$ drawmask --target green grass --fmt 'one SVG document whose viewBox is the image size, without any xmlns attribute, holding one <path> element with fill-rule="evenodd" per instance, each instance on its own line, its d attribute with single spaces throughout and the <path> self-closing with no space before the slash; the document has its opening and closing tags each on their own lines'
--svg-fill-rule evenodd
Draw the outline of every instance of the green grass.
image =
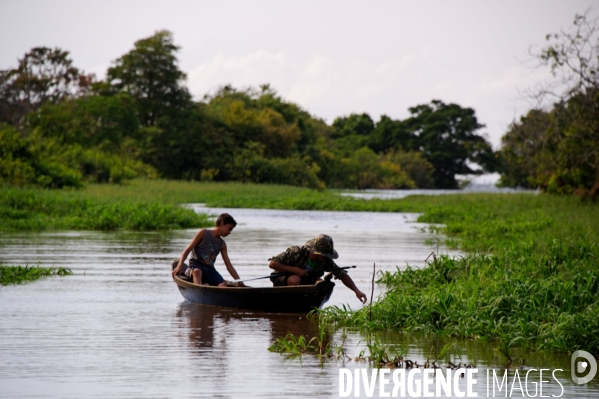
<svg viewBox="0 0 599 399">
<path fill-rule="evenodd" d="M 124 200 L 139 200 L 144 199 L 176 204 L 185 203 L 203 203 L 210 207 L 310 210 L 355 211 L 412 212 L 420 211 L 422 207 L 418 201 L 392 200 L 366 200 L 338 195 L 340 190 L 327 190 L 321 191 L 298 187 L 278 185 L 264 185 L 248 183 L 208 183 L 160 180 L 134 180 L 125 185 L 91 185 L 85 189 L 85 194 L 91 198 L 118 198 Z"/>
<path fill-rule="evenodd" d="M 119 229 L 142 230 L 159 230 L 205 226 L 211 225 L 206 214 L 200 214 L 171 203 L 164 203 L 149 199 L 131 199 L 94 196 L 84 191 L 1 188 L 0 193 L 0 231 L 47 230 L 71 229 L 82 230 L 110 230 Z"/>
<path fill-rule="evenodd" d="M 32 281 L 40 279 L 40 278 L 55 275 L 63 276 L 72 274 L 70 269 L 61 267 L 57 268 L 48 268 L 36 266 L 6 266 L 0 265 L 0 285 L 5 286 L 9 284 L 20 284 L 24 282 Z"/>
<path fill-rule="evenodd" d="M 521 347 L 569 352 L 579 349 L 599 353 L 599 228 L 599 204 L 581 202 L 573 197 L 518 195 L 471 194 L 409 199 L 421 201 L 424 213 L 418 220 L 422 222 L 446 224 L 436 229 L 448 235 L 450 242 L 469 252 L 460 258 L 439 257 L 426 268 L 399 270 L 380 274 L 380 281 L 388 286 L 385 296 L 372 306 L 372 322 L 367 307 L 355 312 L 339 308 L 328 308 L 321 315 L 323 322 L 366 329 L 397 329 L 422 333 L 495 340 L 504 355 L 509 359 L 511 348 Z"/>
</svg>

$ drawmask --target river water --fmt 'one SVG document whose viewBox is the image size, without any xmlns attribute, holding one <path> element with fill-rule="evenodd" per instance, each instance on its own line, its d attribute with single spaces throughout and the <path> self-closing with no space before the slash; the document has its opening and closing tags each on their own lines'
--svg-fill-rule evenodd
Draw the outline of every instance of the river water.
<svg viewBox="0 0 599 399">
<path fill-rule="evenodd" d="M 34 264 L 70 267 L 75 275 L 48 278 L 28 284 L 0 287 L 0 398 L 210 398 L 297 397 L 337 398 L 340 394 L 339 369 L 372 369 L 357 361 L 321 361 L 312 355 L 293 360 L 267 350 L 274 340 L 289 332 L 313 336 L 318 333 L 314 322 L 301 315 L 257 313 L 196 305 L 184 302 L 169 274 L 169 262 L 178 255 L 195 235 L 196 229 L 167 232 L 71 232 L 15 233 L 0 235 L 0 260 L 5 264 Z M 415 222 L 416 214 L 226 209 L 240 223 L 226 240 L 232 262 L 241 276 L 246 279 L 268 275 L 267 259 L 292 245 L 300 245 L 322 232 L 334 237 L 339 266 L 358 265 L 350 274 L 360 289 L 370 295 L 373 262 L 379 271 L 406 267 L 425 267 L 424 259 L 433 251 L 457 255 L 438 245 L 425 245 L 425 240 L 436 240 L 423 225 Z M 506 361 L 488 344 L 469 341 L 455 341 L 454 360 L 476 364 L 479 371 L 475 392 L 481 397 L 487 396 L 484 378 L 487 369 L 503 370 Z M 599 397 L 597 378 L 588 385 L 576 386 L 570 379 L 570 358 L 564 355 L 522 354 L 526 359 L 526 368 L 564 369 L 556 374 L 564 389 L 563 397 Z M 422 363 L 448 341 L 387 331 L 378 335 L 381 340 L 390 345 L 404 344 L 408 349 L 406 357 Z M 329 305 L 362 306 L 353 293 L 338 282 Z M 345 350 L 352 359 L 364 348 L 365 336 L 349 331 Z M 559 395 L 561 388 L 557 383 L 544 383 L 544 395 Z M 216 214 L 226 210 L 205 208 L 195 204 L 197 210 Z M 252 286 L 270 286 L 267 279 L 252 281 Z M 219 258 L 216 266 L 226 278 L 230 278 Z M 336 332 L 331 340 L 339 343 L 342 332 Z M 527 385 L 533 394 L 531 380 L 540 378 L 533 373 Z M 367 397 L 362 387 L 358 396 Z M 374 396 L 381 394 L 376 386 Z M 520 389 L 513 394 L 520 398 Z"/>
</svg>

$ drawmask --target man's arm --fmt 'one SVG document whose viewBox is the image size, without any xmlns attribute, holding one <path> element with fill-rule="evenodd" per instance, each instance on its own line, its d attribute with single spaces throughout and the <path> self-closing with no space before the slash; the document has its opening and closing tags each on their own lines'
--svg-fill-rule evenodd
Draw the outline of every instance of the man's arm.
<svg viewBox="0 0 599 399">
<path fill-rule="evenodd" d="M 300 248 L 296 246 L 288 247 L 287 250 L 275 256 L 270 259 L 269 267 L 274 270 L 278 272 L 289 273 L 300 277 L 308 275 L 308 271 L 301 267 L 295 266 L 290 266 L 293 264 L 298 264 L 298 258 L 301 252 Z"/>
<path fill-rule="evenodd" d="M 357 297 L 363 304 L 366 303 L 367 299 L 365 294 L 358 289 L 355 284 L 351 278 L 348 274 L 344 274 L 340 279 L 346 287 L 347 287 L 353 291 L 354 291 Z"/>
<path fill-rule="evenodd" d="M 277 261 L 273 260 L 271 260 L 269 264 L 269 267 L 274 270 L 278 272 L 282 272 L 294 274 L 298 276 L 304 276 L 308 275 L 308 271 L 304 269 L 297 267 L 286 265 Z"/>
</svg>

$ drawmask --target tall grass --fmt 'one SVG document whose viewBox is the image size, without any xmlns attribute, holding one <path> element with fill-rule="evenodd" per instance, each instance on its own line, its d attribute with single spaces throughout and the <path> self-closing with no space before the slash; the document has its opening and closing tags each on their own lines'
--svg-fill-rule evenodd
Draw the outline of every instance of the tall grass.
<svg viewBox="0 0 599 399">
<path fill-rule="evenodd" d="M 318 336 L 308 338 L 302 335 L 296 336 L 290 332 L 283 337 L 276 338 L 274 342 L 268 349 L 269 351 L 287 355 L 287 357 L 292 358 L 300 357 L 305 354 L 317 355 L 321 360 L 330 359 L 344 360 L 348 357 L 345 351 L 345 343 L 347 336 L 343 331 L 340 343 L 335 343 L 330 340 L 330 335 L 328 330 L 328 326 L 324 323 L 318 323 Z"/>
<path fill-rule="evenodd" d="M 469 252 L 460 258 L 439 257 L 425 269 L 409 268 L 381 274 L 380 281 L 389 287 L 384 297 L 372 306 L 372 322 L 367 308 L 354 312 L 339 308 L 326 308 L 321 315 L 323 322 L 369 329 L 384 329 L 389 328 L 461 337 L 477 338 L 497 341 L 502 352 L 509 359 L 511 349 L 517 347 L 571 351 L 579 349 L 599 353 L 599 228 L 599 206 L 568 197 L 512 195 L 463 195 L 421 200 L 430 208 L 418 219 L 423 222 L 445 224 L 436 229 L 448 235 L 454 244 Z M 438 200 L 446 203 L 429 207 Z"/>
<path fill-rule="evenodd" d="M 0 192 L 0 231 L 63 229 L 94 230 L 112 230 L 121 228 L 135 230 L 155 230 L 204 226 L 211 225 L 206 214 L 199 214 L 171 203 L 163 203 L 149 199 L 126 199 L 107 197 L 92 196 L 84 192 L 63 190 L 59 191 L 32 189 L 2 188 Z"/>
<path fill-rule="evenodd" d="M 63 276 L 72 274 L 70 269 L 61 267 L 57 268 L 50 268 L 35 266 L 10 266 L 0 265 L 0 285 L 19 284 L 29 281 L 33 281 L 45 277 L 55 275 Z"/>
</svg>

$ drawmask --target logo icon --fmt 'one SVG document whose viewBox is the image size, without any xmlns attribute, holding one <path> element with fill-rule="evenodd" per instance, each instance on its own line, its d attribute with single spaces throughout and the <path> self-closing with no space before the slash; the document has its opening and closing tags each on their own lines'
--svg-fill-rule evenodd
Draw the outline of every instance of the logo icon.
<svg viewBox="0 0 599 399">
<path fill-rule="evenodd" d="M 578 350 L 572 354 L 571 361 L 571 376 L 574 383 L 579 384 L 585 384 L 591 381 L 595 376 L 597 372 L 597 363 L 595 359 L 591 354 L 587 352 L 582 350 Z M 580 377 L 577 375 L 582 375 L 588 371 L 585 377 Z M 585 360 L 580 360 L 581 357 Z"/>
</svg>

